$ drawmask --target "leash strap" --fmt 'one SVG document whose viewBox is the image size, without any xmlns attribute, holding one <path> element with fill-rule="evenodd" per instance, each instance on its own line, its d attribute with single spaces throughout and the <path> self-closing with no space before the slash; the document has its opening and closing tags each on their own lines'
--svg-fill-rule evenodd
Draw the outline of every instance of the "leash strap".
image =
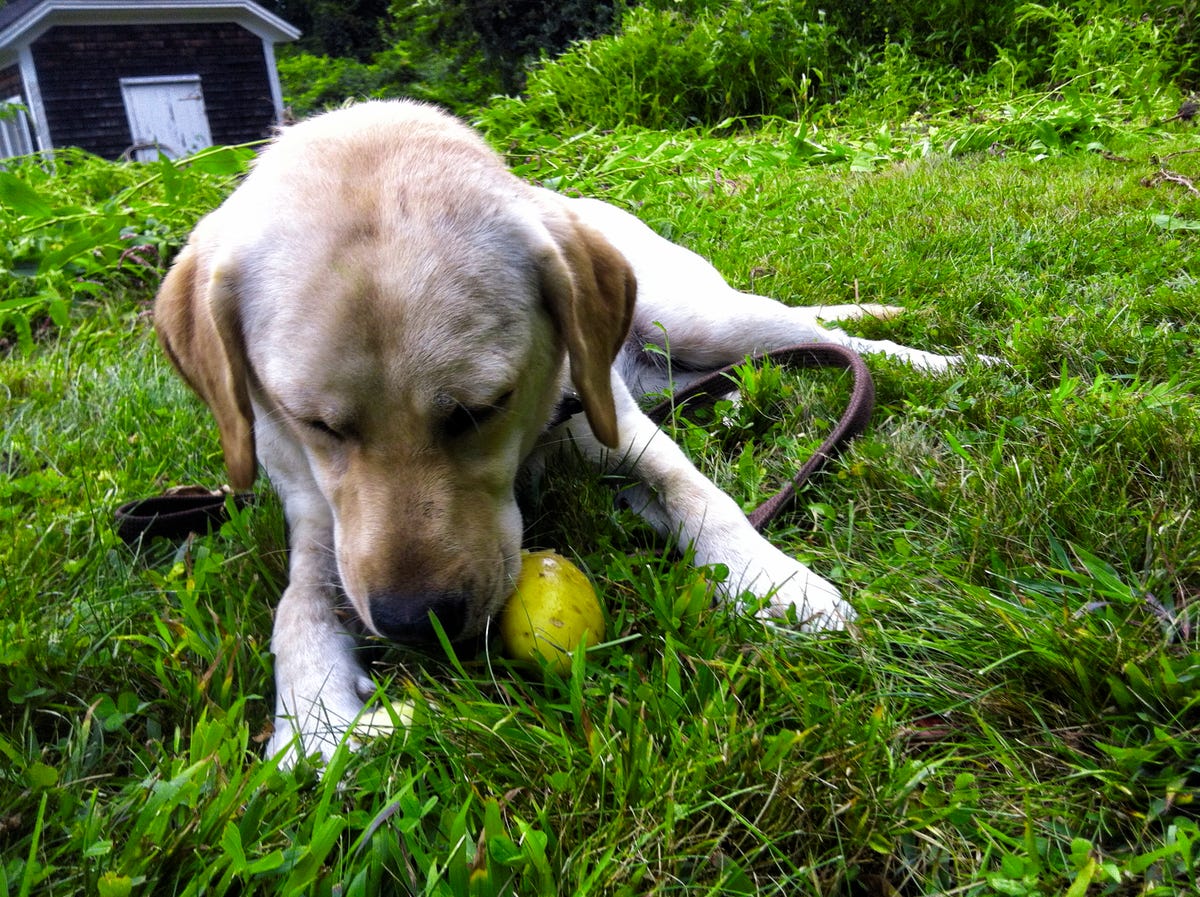
<svg viewBox="0 0 1200 897">
<path fill-rule="evenodd" d="M 874 407 L 875 389 L 869 369 L 857 353 L 842 346 L 825 343 L 812 343 L 770 351 L 752 357 L 749 361 L 756 363 L 769 360 L 784 367 L 801 368 L 838 367 L 849 371 L 853 379 L 851 395 L 847 408 L 835 427 L 817 450 L 799 469 L 786 486 L 747 515 L 749 522 L 759 532 L 791 504 L 798 489 L 830 460 L 838 455 L 850 441 L 863 433 L 869 424 Z M 732 374 L 739 365 L 730 365 L 703 377 L 650 410 L 647 415 L 659 425 L 676 409 L 693 399 L 703 399 L 702 404 L 709 405 L 736 388 L 736 380 Z"/>
<path fill-rule="evenodd" d="M 747 515 L 752 526 L 760 531 L 790 505 L 800 487 L 868 426 L 874 406 L 874 385 L 868 368 L 857 353 L 838 345 L 815 343 L 776 350 L 753 356 L 749 361 L 756 363 L 768 360 L 785 367 L 802 368 L 837 367 L 850 371 L 853 379 L 850 401 L 840 420 L 816 452 L 804 463 L 786 486 Z M 241 508 L 253 502 L 253 493 L 234 493 L 227 487 L 213 491 L 200 486 L 179 486 L 153 497 L 128 502 L 115 511 L 115 525 L 118 535 L 128 543 L 157 536 L 177 539 L 218 527 L 228 518 L 226 499 L 230 494 L 236 507 Z M 710 405 L 736 388 L 735 365 L 730 365 L 704 376 L 650 410 L 647 415 L 660 426 L 676 409 L 699 398 L 702 405 Z"/>
<path fill-rule="evenodd" d="M 226 500 L 231 495 L 235 506 L 241 508 L 253 502 L 253 493 L 233 493 L 227 486 L 217 490 L 209 490 L 202 486 L 175 486 L 160 495 L 128 502 L 115 510 L 115 529 L 120 538 L 129 544 L 156 536 L 180 540 L 192 533 L 202 533 L 219 526 L 228 519 Z"/>
</svg>

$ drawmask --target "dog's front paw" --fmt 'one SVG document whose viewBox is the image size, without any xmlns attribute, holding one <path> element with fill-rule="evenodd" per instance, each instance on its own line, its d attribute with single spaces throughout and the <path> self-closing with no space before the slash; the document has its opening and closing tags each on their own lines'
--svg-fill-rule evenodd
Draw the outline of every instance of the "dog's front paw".
<svg viewBox="0 0 1200 897">
<path fill-rule="evenodd" d="M 843 628 L 855 618 L 855 612 L 837 588 L 796 560 L 779 552 L 765 563 L 747 566 L 738 577 L 731 568 L 731 576 L 727 585 L 731 594 L 751 593 L 760 600 L 743 602 L 743 606 L 754 611 L 758 618 L 791 623 L 806 631 L 834 630 Z"/>
<path fill-rule="evenodd" d="M 953 368 L 959 367 L 971 360 L 975 361 L 984 366 L 998 366 L 1006 364 L 1005 360 L 999 357 L 979 354 L 967 355 L 943 355 L 915 350 L 908 350 L 911 354 L 904 358 L 907 362 L 916 369 L 935 374 L 945 372 Z"/>
<path fill-rule="evenodd" d="M 801 565 L 796 564 L 807 576 L 794 575 L 765 595 L 766 602 L 756 607 L 756 617 L 779 623 L 793 623 L 806 631 L 836 630 L 842 629 L 855 618 L 855 611 L 843 597 L 838 589 Z"/>
<path fill-rule="evenodd" d="M 293 768 L 300 759 L 319 755 L 326 764 L 344 741 L 353 749 L 358 744 L 347 737 L 375 690 L 374 683 L 360 671 L 354 670 L 339 676 L 332 674 L 320 682 L 286 684 L 280 680 L 273 734 L 266 745 L 267 757 L 279 756 L 280 768 Z"/>
</svg>

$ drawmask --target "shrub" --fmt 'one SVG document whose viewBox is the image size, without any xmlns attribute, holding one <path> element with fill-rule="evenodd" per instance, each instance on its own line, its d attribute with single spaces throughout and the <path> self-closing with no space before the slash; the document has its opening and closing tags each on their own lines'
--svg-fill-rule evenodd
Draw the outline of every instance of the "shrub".
<svg viewBox="0 0 1200 897">
<path fill-rule="evenodd" d="M 645 0 L 635 7 L 609 0 L 523 0 L 516 6 L 494 0 L 394 1 L 380 31 L 389 48 L 363 61 L 297 54 L 280 62 L 285 94 L 299 116 L 351 98 L 408 95 L 438 102 L 464 114 L 474 114 L 497 94 L 525 90 L 527 103 L 507 104 L 542 126 L 562 128 L 635 124 L 655 128 L 718 124 L 731 117 L 806 116 L 816 104 L 843 103 L 838 119 L 864 111 L 902 117 L 993 87 L 1007 92 L 1052 89 L 1066 84 L 1139 102 L 1144 112 L 1161 86 L 1200 77 L 1200 1 L 1023 0 L 827 0 Z M 559 57 L 550 58 L 575 38 L 598 34 L 615 25 L 619 32 L 576 42 Z"/>
<path fill-rule="evenodd" d="M 394 50 L 378 54 L 374 62 L 366 63 L 350 58 L 297 53 L 280 57 L 278 67 L 285 103 L 294 117 L 301 118 L 339 105 L 348 99 L 375 97 L 399 93 L 405 85 L 416 78 L 405 59 Z M 386 61 L 379 60 L 386 55 Z"/>
<path fill-rule="evenodd" d="M 621 33 L 578 44 L 555 61 L 542 64 L 529 74 L 527 89 L 530 111 L 546 124 L 611 127 L 632 123 L 659 129 L 717 123 L 730 117 L 750 117 L 766 115 L 798 116 L 813 102 L 836 50 L 833 29 L 819 15 L 810 13 L 806 5 L 779 0 L 743 0 L 722 9 L 703 9 L 692 15 L 673 10 L 644 7 L 630 10 L 623 20 Z"/>
<path fill-rule="evenodd" d="M 513 94 L 524 87 L 526 67 L 543 55 L 558 55 L 576 40 L 593 37 L 611 30 L 616 20 L 616 0 L 453 0 L 434 3 L 414 3 L 409 0 L 398 0 L 392 4 L 389 31 L 401 40 L 413 42 L 422 36 L 435 38 L 430 44 L 438 47 L 442 54 L 461 57 L 465 49 L 468 55 L 476 57 L 482 69 L 498 81 L 503 92 Z"/>
<path fill-rule="evenodd" d="M 1174 33 L 1149 14 L 1130 14 L 1099 0 L 1065 4 L 1025 3 L 1017 9 L 1017 23 L 1038 37 L 1022 47 L 1032 75 L 1042 83 L 1060 85 L 1068 83 L 1109 95 L 1123 94 L 1139 100 L 1171 83 L 1181 72 L 1181 61 Z"/>
<path fill-rule="evenodd" d="M 971 69 L 982 69 L 993 56 L 996 47 L 1005 45 L 1011 39 L 1015 8 L 1019 5 L 1019 0 L 901 0 L 897 3 L 878 0 L 835 0 L 830 5 L 832 21 L 850 42 L 861 46 L 876 47 L 891 43 L 907 44 L 919 55 L 941 63 Z"/>
<path fill-rule="evenodd" d="M 299 119 L 340 105 L 349 100 L 377 98 L 411 97 L 437 103 L 461 112 L 467 112 L 500 88 L 496 75 L 485 70 L 478 55 L 464 55 L 454 52 L 435 52 L 423 45 L 399 44 L 374 55 L 369 63 L 350 58 L 293 54 L 279 60 L 279 70 L 285 103 L 293 117 Z"/>
<path fill-rule="evenodd" d="M 1002 45 L 1010 37 L 1014 11 L 1020 0 L 852 0 L 792 0 L 783 4 L 799 15 L 815 19 L 820 12 L 850 46 L 874 48 L 896 43 L 909 45 L 919 55 L 949 64 L 962 64 L 990 58 L 996 45 Z M 642 6 L 662 10 L 673 10 L 689 16 L 717 13 L 728 4 L 722 0 L 644 0 Z"/>
<path fill-rule="evenodd" d="M 950 65 L 920 58 L 906 43 L 890 43 L 874 52 L 860 51 L 840 75 L 838 95 L 831 106 L 814 119 L 825 125 L 877 130 L 882 122 L 903 122 L 915 116 L 924 117 L 959 108 L 971 90 L 972 76 Z"/>
<path fill-rule="evenodd" d="M 1200 64 L 1195 12 L 1200 0 L 1187 0 L 1166 8 L 1149 0 L 1119 5 L 1107 0 L 979 3 L 968 0 L 886 3 L 869 0 L 736 0 L 647 0 L 625 13 L 618 33 L 581 43 L 530 72 L 522 113 L 548 128 L 613 127 L 632 124 L 657 129 L 715 125 L 731 118 L 770 116 L 805 119 L 816 106 L 839 102 L 836 119 L 883 115 L 894 121 L 936 107 L 958 107 L 993 88 L 1007 93 L 1068 89 L 1131 103 L 1144 118 Z"/>
</svg>

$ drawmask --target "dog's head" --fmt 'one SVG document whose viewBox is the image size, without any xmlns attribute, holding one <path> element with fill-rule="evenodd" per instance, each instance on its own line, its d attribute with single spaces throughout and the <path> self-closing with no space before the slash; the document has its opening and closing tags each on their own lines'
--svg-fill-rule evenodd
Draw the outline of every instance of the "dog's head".
<svg viewBox="0 0 1200 897">
<path fill-rule="evenodd" d="M 379 634 L 400 640 L 421 640 L 431 635 L 431 611 L 451 637 L 474 635 L 505 601 L 519 567 L 521 524 L 513 489 L 517 472 L 560 396 L 564 355 L 595 436 L 612 447 L 618 440 L 610 367 L 629 327 L 635 292 L 633 274 L 617 251 L 564 207 L 515 180 L 472 132 L 436 112 L 409 104 L 369 104 L 323 117 L 285 132 L 229 201 L 200 224 L 163 283 L 154 312 L 160 339 L 175 365 L 216 416 L 231 484 L 244 489 L 254 480 L 257 452 L 283 497 L 296 554 L 332 553 L 342 588 L 365 624 Z"/>
</svg>

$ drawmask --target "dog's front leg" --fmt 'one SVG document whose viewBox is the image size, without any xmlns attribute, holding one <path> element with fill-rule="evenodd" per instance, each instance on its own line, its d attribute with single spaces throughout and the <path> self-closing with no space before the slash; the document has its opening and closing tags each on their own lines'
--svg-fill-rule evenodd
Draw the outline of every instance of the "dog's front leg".
<svg viewBox="0 0 1200 897">
<path fill-rule="evenodd" d="M 273 734 L 267 746 L 269 757 L 285 751 L 281 766 L 290 767 L 301 757 L 319 753 L 327 762 L 347 734 L 375 689 L 355 657 L 357 640 L 337 618 L 330 588 L 293 580 L 285 591 L 277 609 L 271 646 L 275 658 L 276 710 Z"/>
<path fill-rule="evenodd" d="M 678 540 L 681 546 L 691 546 L 697 564 L 727 566 L 730 575 L 722 587 L 727 598 L 736 599 L 748 592 L 766 601 L 759 614 L 775 619 L 793 614 L 802 627 L 810 630 L 840 628 L 855 615 L 836 587 L 769 543 L 751 525 L 736 503 L 696 469 L 679 447 L 638 408 L 621 379 L 614 376 L 613 385 L 618 411 L 620 446 L 609 452 L 595 438 L 581 415 L 565 424 L 572 439 L 586 456 L 605 467 L 629 472 L 645 485 L 641 504 L 633 508 L 659 529 Z"/>
<path fill-rule="evenodd" d="M 282 500 L 289 525 L 289 581 L 276 610 L 271 646 L 275 662 L 276 708 L 273 734 L 267 745 L 268 757 L 282 753 L 281 766 L 291 767 L 299 758 L 319 753 L 328 762 L 376 689 L 356 658 L 358 639 L 336 612 L 342 596 L 335 562 L 332 512 L 291 445 L 278 439 L 275 430 L 260 426 L 260 450 L 269 460 L 267 468 Z"/>
</svg>

